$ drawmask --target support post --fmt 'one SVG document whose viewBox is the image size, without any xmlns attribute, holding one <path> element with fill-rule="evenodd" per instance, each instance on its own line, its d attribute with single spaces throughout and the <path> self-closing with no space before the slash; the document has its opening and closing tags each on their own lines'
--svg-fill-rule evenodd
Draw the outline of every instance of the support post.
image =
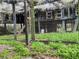
<svg viewBox="0 0 79 59">
<path fill-rule="evenodd" d="M 4 29 L 5 35 L 6 33 L 6 27 L 7 29 L 6 23 L 5 14 L 3 12 L 3 19 Z"/>
<path fill-rule="evenodd" d="M 67 21 L 63 19 L 64 11 L 64 9 L 62 9 L 61 12 L 62 24 L 62 32 L 65 32 L 65 24 L 66 26 L 65 21 Z"/>
<path fill-rule="evenodd" d="M 75 24 L 74 25 L 73 32 L 76 32 L 78 25 L 78 16 L 76 20 L 75 18 Z"/>
<path fill-rule="evenodd" d="M 65 20 L 65 33 L 67 30 L 67 22 Z"/>
<path fill-rule="evenodd" d="M 77 32 L 76 31 L 78 27 L 79 21 L 79 4 L 76 6 L 76 8 L 75 13 L 76 11 L 76 17 L 74 27 L 73 32 Z M 77 2 L 79 3 L 79 1 Z M 77 15 L 77 13 L 78 13 L 78 14 Z"/>
<path fill-rule="evenodd" d="M 38 21 L 38 28 L 40 34 L 40 16 L 37 21 Z"/>
<path fill-rule="evenodd" d="M 65 20 L 62 20 L 62 31 L 65 32 Z"/>
</svg>

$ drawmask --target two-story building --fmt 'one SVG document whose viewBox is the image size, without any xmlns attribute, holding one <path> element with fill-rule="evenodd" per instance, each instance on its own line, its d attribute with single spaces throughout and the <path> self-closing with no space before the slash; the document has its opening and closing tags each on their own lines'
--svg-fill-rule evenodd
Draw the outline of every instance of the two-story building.
<svg viewBox="0 0 79 59">
<path fill-rule="evenodd" d="M 66 0 L 68 1 L 64 0 L 42 0 L 42 3 L 41 1 L 40 3 L 41 0 L 39 0 L 36 6 L 34 6 L 35 12 L 35 25 L 36 33 L 41 33 L 41 31 L 48 32 L 52 32 L 67 31 L 76 31 L 78 22 L 77 15 L 76 7 L 77 5 L 78 0 Z M 24 11 L 23 6 L 24 6 L 23 2 L 18 4 L 17 3 L 16 10 L 16 15 L 17 23 L 21 24 L 24 23 Z M 29 13 L 30 8 L 28 8 L 28 16 L 29 16 L 30 15 L 30 11 Z M 31 26 L 29 25 L 28 25 L 29 28 Z M 31 17 L 28 17 L 29 19 L 30 20 L 30 18 Z M 31 21 L 27 21 L 29 22 L 30 25 L 30 22 Z M 10 16 L 11 17 L 12 13 Z M 8 16 L 10 15 L 6 15 Z M 10 17 L 6 17 L 8 18 Z M 11 19 L 13 18 L 9 18 Z"/>
</svg>

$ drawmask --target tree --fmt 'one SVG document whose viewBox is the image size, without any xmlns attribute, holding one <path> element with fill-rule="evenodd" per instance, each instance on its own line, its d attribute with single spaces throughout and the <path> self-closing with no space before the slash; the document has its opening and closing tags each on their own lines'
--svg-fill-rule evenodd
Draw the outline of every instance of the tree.
<svg viewBox="0 0 79 59">
<path fill-rule="evenodd" d="M 78 9 L 77 7 L 78 17 L 78 31 L 79 29 L 79 0 L 78 3 L 78 7 L 77 5 Z"/>
<path fill-rule="evenodd" d="M 30 11 L 31 23 L 31 38 L 33 42 L 35 39 L 35 16 L 34 7 L 35 3 L 34 5 L 35 0 L 27 0 L 28 3 L 30 7 Z"/>
<path fill-rule="evenodd" d="M 27 7 L 26 4 L 26 0 L 24 0 L 24 11 L 25 11 L 24 15 L 25 13 L 24 18 L 25 29 L 25 33 L 26 41 L 26 45 L 28 45 L 28 37 L 27 26 L 27 9 L 26 11 Z"/>
<path fill-rule="evenodd" d="M 31 15 L 30 13 L 31 19 L 31 38 L 34 42 L 35 38 L 35 19 L 34 6 L 34 0 L 31 0 L 30 5 L 30 9 L 31 7 L 30 11 Z"/>
<path fill-rule="evenodd" d="M 76 18 L 74 27 L 73 32 L 77 32 L 76 31 L 78 27 L 79 21 L 79 0 L 78 3 L 76 6 L 77 18 Z"/>
</svg>

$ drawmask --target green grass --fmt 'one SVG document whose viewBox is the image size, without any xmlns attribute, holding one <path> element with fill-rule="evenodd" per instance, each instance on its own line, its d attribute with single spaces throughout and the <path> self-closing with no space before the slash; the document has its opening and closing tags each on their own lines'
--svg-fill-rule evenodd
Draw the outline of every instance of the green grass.
<svg viewBox="0 0 79 59">
<path fill-rule="evenodd" d="M 12 35 L 2 35 L 4 36 L 0 36 L 0 39 L 3 40 L 8 39 L 6 40 L 10 39 L 13 40 L 14 38 L 14 36 Z M 18 40 L 23 39 L 25 38 L 25 35 L 17 35 L 17 39 L 20 39 Z"/>
<path fill-rule="evenodd" d="M 54 43 L 52 42 L 46 45 L 46 44 L 39 42 L 33 42 L 32 45 L 33 48 L 31 48 L 35 50 L 33 51 L 39 52 L 43 54 L 44 52 L 45 54 L 47 50 L 49 52 L 47 53 L 51 56 L 58 56 L 62 58 L 63 59 L 79 59 L 79 45 L 77 44 L 72 44 L 74 45 L 70 44 L 66 45 L 67 44 L 59 43 Z"/>
<path fill-rule="evenodd" d="M 79 42 L 79 33 L 78 32 L 76 33 L 50 33 L 40 34 L 36 34 L 36 39 L 41 40 L 51 40 L 56 41 L 54 40 L 59 41 L 72 41 Z M 1 40 L 6 39 L 14 39 L 13 36 L 14 35 L 3 35 L 5 36 L 0 36 L 0 39 L 3 39 Z M 17 39 L 20 40 L 24 40 L 25 39 L 25 35 L 17 35 Z M 31 37 L 31 35 L 28 36 Z"/>
<path fill-rule="evenodd" d="M 28 48 L 24 46 L 24 44 L 20 42 L 17 41 L 14 41 L 14 40 L 0 40 L 0 45 L 9 45 L 9 46 L 13 47 L 12 51 L 15 52 L 15 57 L 17 57 L 17 56 L 30 56 L 31 53 L 30 53 L 30 50 Z M 0 53 L 0 57 L 4 58 L 5 56 L 8 56 L 10 52 L 9 50 L 6 50 L 1 53 Z M 6 53 L 5 51 L 7 51 Z M 9 52 L 7 53 L 7 52 Z"/>
<path fill-rule="evenodd" d="M 66 45 L 62 43 L 50 43 L 49 46 L 54 49 L 55 49 L 55 51 L 56 55 L 57 55 L 63 58 L 64 59 L 79 59 L 79 45 L 77 44 L 70 45 L 72 44 Z"/>
<path fill-rule="evenodd" d="M 8 45 L 15 48 L 12 50 L 16 52 L 16 53 L 13 59 L 20 59 L 20 57 L 25 56 L 25 57 L 30 56 L 34 54 L 35 55 L 45 55 L 54 56 L 58 56 L 64 59 L 79 59 L 79 45 L 77 44 L 67 44 L 67 45 L 63 43 L 55 43 L 51 42 L 47 44 L 45 44 L 41 42 L 32 42 L 32 45 L 30 46 L 31 50 L 28 50 L 30 49 L 26 47 L 28 46 L 24 46 L 26 45 L 22 43 L 17 41 L 11 40 L 0 40 L 0 45 Z M 1 54 L 1 57 L 7 56 L 8 55 L 10 51 L 6 50 Z"/>
<path fill-rule="evenodd" d="M 38 34 L 37 33 L 36 38 L 40 40 L 44 39 L 51 40 L 64 41 L 79 41 L 79 33 L 48 33 L 44 34 Z"/>
</svg>

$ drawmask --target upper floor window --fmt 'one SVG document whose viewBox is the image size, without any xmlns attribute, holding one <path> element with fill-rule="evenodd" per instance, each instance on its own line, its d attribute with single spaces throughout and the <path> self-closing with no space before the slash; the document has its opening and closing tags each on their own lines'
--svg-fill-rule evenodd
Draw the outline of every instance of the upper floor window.
<svg viewBox="0 0 79 59">
<path fill-rule="evenodd" d="M 46 2 L 50 2 L 50 3 L 54 1 L 59 1 L 57 0 L 46 0 Z"/>
<path fill-rule="evenodd" d="M 46 11 L 46 19 L 53 19 L 52 15 L 52 11 L 50 10 L 48 11 Z"/>
<path fill-rule="evenodd" d="M 70 8 L 70 14 L 73 18 L 75 15 L 75 8 Z"/>
<path fill-rule="evenodd" d="M 65 8 L 64 11 L 63 17 L 70 17 L 74 18 L 76 16 L 75 9 L 76 8 L 70 8 L 72 7 L 68 8 Z"/>
<path fill-rule="evenodd" d="M 65 8 L 64 11 L 63 17 L 64 15 L 64 17 L 68 17 L 68 8 Z"/>
</svg>

